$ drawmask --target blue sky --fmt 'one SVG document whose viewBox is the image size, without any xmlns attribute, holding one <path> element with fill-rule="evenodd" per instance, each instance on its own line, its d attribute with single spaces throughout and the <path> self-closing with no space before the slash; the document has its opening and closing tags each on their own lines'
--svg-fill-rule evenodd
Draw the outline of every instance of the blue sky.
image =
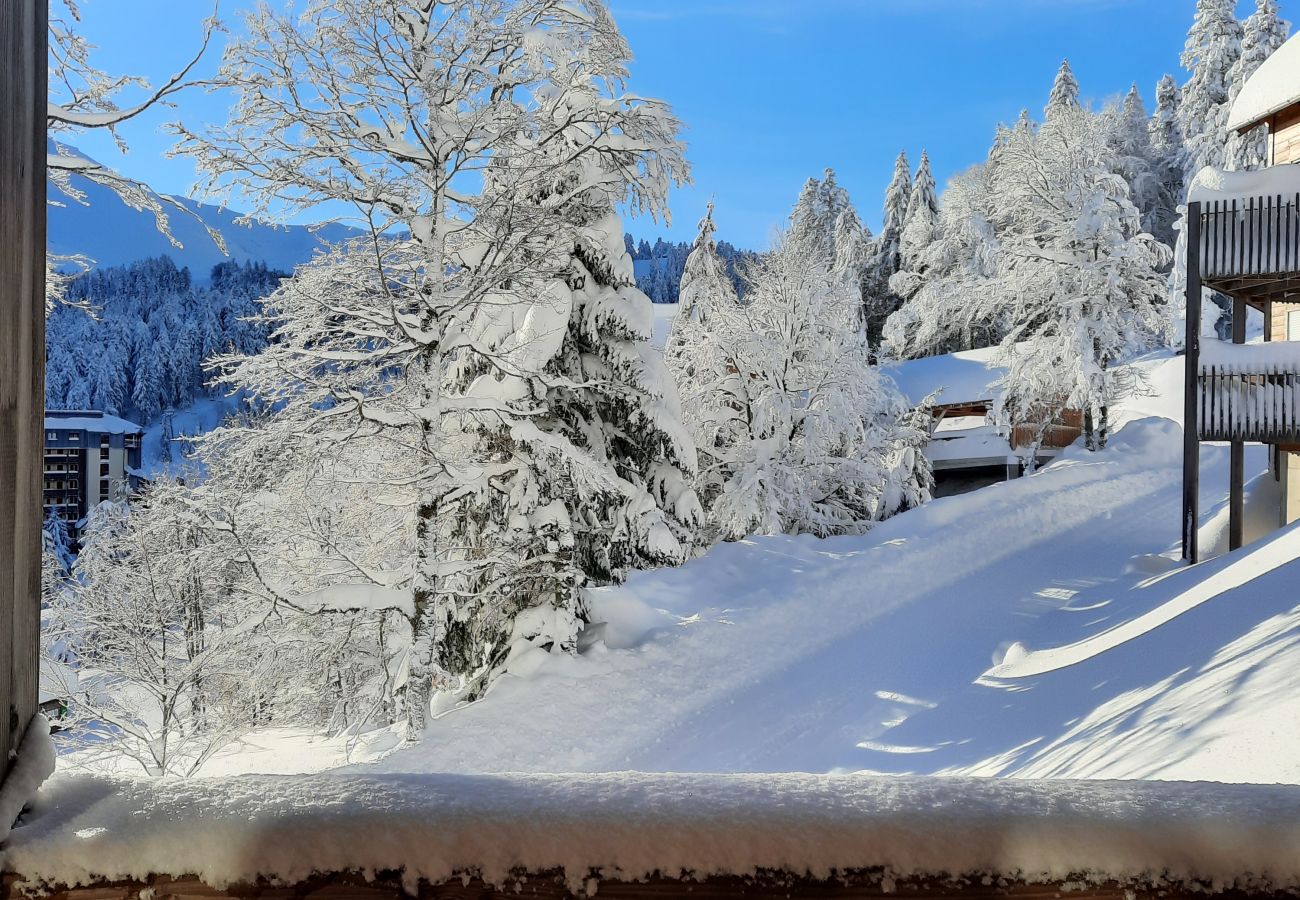
<svg viewBox="0 0 1300 900">
<path fill-rule="evenodd" d="M 1024 106 L 1038 114 L 1062 57 L 1071 59 L 1086 98 L 1100 104 L 1137 82 L 1149 105 L 1159 76 L 1169 71 L 1184 79 L 1177 60 L 1194 8 L 1194 0 L 612 0 L 612 8 L 634 51 L 632 91 L 669 100 L 685 123 L 695 184 L 674 193 L 672 228 L 643 219 L 626 223 L 637 237 L 665 234 L 688 241 L 709 197 L 716 198 L 719 236 L 741 246 L 763 248 L 809 176 L 832 166 L 873 229 L 898 150 L 907 150 L 914 166 L 922 148 L 929 149 L 939 182 L 984 157 L 998 121 L 1013 121 Z M 161 79 L 197 44 L 205 0 L 82 0 L 86 35 L 99 46 L 97 61 L 106 69 Z M 193 91 L 180 96 L 177 109 L 126 130 L 132 153 L 119 158 L 106 141 L 82 141 L 83 149 L 168 193 L 186 193 L 195 178 L 192 163 L 161 158 L 170 141 L 158 128 L 168 118 L 182 117 L 189 123 L 222 120 L 227 98 Z M 233 24 L 252 0 L 222 0 L 222 18 Z M 1283 16 L 1299 16 L 1291 0 L 1282 0 Z M 1243 17 L 1254 4 L 1241 0 Z"/>
</svg>

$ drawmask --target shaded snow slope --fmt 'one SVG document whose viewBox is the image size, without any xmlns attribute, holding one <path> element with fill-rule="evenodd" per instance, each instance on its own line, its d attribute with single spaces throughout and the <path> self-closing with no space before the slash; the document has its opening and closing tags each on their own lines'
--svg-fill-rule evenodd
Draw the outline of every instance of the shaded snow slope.
<svg viewBox="0 0 1300 900">
<path fill-rule="evenodd" d="M 1284 787 L 889 779 L 854 776 L 672 776 L 621 773 L 601 776 L 353 776 L 133 782 L 59 775 L 42 791 L 37 808 L 4 848 L 3 865 L 32 882 L 62 884 L 146 877 L 152 873 L 192 873 L 214 887 L 256 882 L 259 876 L 290 884 L 322 871 L 399 872 L 407 889 L 415 894 L 421 879 L 436 883 L 470 871 L 498 885 L 516 871 L 562 870 L 571 890 L 599 894 L 598 878 L 699 877 L 777 869 L 824 879 L 841 870 L 881 867 L 881 891 L 890 893 L 894 879 L 921 876 L 1018 875 L 1028 881 L 1123 881 L 1135 886 L 1282 889 L 1300 887 L 1300 788 Z"/>
<path fill-rule="evenodd" d="M 1300 537 L 1282 533 L 1240 554 L 1177 570 L 1181 430 L 1173 421 L 1150 418 L 1129 423 L 1102 455 L 1076 451 L 1032 477 L 933 503 L 885 523 L 863 538 L 763 538 L 722 546 L 680 569 L 636 574 L 627 586 L 597 593 L 596 616 L 610 620 L 611 649 L 551 662 L 527 680 L 506 676 L 484 701 L 434 720 L 423 745 L 399 751 L 374 765 L 385 771 L 851 771 L 1300 781 L 1300 693 L 1293 690 L 1300 667 L 1300 599 L 1292 588 L 1300 572 L 1292 557 Z M 1072 665 L 1012 678 L 991 677 L 1008 659 L 1074 645 L 1094 648 L 1074 655 Z M 1203 503 L 1211 520 L 1226 497 L 1226 448 L 1204 449 Z M 1152 375 L 1165 380 L 1180 360 L 1155 360 Z M 1248 452 L 1249 475 L 1265 470 L 1262 447 Z"/>
</svg>

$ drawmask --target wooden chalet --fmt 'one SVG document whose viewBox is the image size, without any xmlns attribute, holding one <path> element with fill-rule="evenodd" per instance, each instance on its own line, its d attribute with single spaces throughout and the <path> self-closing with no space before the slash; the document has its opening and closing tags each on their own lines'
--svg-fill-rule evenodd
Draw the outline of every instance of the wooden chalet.
<svg viewBox="0 0 1300 900">
<path fill-rule="evenodd" d="M 1008 428 L 994 424 L 992 415 L 1000 394 L 996 382 L 1005 371 L 994 365 L 994 348 L 983 348 L 891 364 L 886 370 L 912 407 L 928 402 L 932 413 L 931 438 L 925 452 L 934 472 L 936 497 L 956 494 L 1019 477 L 1026 469 L 1030 455 L 1041 465 L 1051 461 L 1083 434 L 1083 414 L 1078 409 L 1066 409 L 1048 420 L 1048 412 L 1028 416 Z"/>
<path fill-rule="evenodd" d="M 1268 167 L 1256 172 L 1202 171 L 1189 190 L 1186 235 L 1187 301 L 1183 535 L 1183 556 L 1190 561 L 1198 560 L 1200 442 L 1230 442 L 1230 550 L 1242 546 L 1244 522 L 1244 444 L 1255 441 L 1270 446 L 1270 470 L 1281 486 L 1280 527 L 1300 519 L 1300 168 L 1290 165 L 1300 161 L 1300 43 L 1293 37 L 1260 67 L 1244 87 L 1230 115 L 1229 127 L 1241 134 L 1263 127 L 1268 133 Z M 1232 302 L 1231 344 L 1201 338 L 1202 288 L 1225 294 Z M 1245 345 L 1248 309 L 1256 309 L 1265 317 L 1264 344 Z"/>
</svg>

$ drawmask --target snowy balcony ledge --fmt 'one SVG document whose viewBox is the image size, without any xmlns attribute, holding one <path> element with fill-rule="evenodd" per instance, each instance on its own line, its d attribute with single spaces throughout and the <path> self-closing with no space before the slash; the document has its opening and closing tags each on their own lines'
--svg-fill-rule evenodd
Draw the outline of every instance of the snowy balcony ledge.
<svg viewBox="0 0 1300 900">
<path fill-rule="evenodd" d="M 70 898 L 233 896 L 584 896 L 788 896 L 807 892 L 821 896 L 1054 894 L 1069 889 L 1094 897 L 1176 896 L 1223 891 L 1261 896 L 1300 893 L 1300 787 L 1140 782 L 1086 782 L 800 775 L 667 775 L 616 773 L 592 775 L 470 776 L 440 775 L 249 777 L 203 780 L 120 781 L 62 774 L 49 781 L 0 856 L 5 896 L 52 895 Z"/>
<path fill-rule="evenodd" d="M 1206 339 L 1201 346 L 1197 381 L 1200 431 L 1201 440 L 1235 440 L 1281 442 L 1300 442 L 1300 342 L 1275 342 L 1255 344 L 1236 344 Z"/>
<path fill-rule="evenodd" d="M 1227 172 L 1208 167 L 1196 175 L 1189 189 L 1189 203 L 1200 204 L 1199 270 L 1205 286 L 1255 302 L 1295 295 L 1300 286 L 1295 277 L 1300 271 L 1300 166 L 1287 164 L 1249 172 Z"/>
</svg>

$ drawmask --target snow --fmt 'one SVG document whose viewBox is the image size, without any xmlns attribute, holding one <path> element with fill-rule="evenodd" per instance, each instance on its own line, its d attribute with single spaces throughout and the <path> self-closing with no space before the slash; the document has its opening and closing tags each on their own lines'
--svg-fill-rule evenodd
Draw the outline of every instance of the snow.
<svg viewBox="0 0 1300 900">
<path fill-rule="evenodd" d="M 1252 171 L 1227 171 L 1210 166 L 1203 167 L 1194 177 L 1188 189 L 1188 199 L 1192 202 L 1210 203 L 1215 201 L 1259 197 L 1293 196 L 1300 191 L 1300 166 L 1285 164 Z"/>
<path fill-rule="evenodd" d="M 1213 366 L 1218 372 L 1228 374 L 1261 374 L 1300 373 L 1300 342 L 1279 341 L 1238 344 L 1218 340 L 1204 339 L 1201 343 L 1200 362 L 1203 370 Z"/>
<path fill-rule="evenodd" d="M 941 405 L 993 399 L 997 394 L 992 384 L 1003 374 L 1003 370 L 991 364 L 998 348 L 986 348 L 894 363 L 882 367 L 884 372 L 892 378 L 912 406 L 918 405 L 933 392 L 940 391 L 936 402 Z"/>
<path fill-rule="evenodd" d="M 1300 573 L 1300 561 L 1269 553 L 1261 576 L 1216 594 L 1172 617 L 1167 614 L 1240 553 L 1188 569 L 1177 566 L 1181 465 L 1181 358 L 1160 353 L 1140 362 L 1154 389 L 1117 412 L 1123 429 L 1100 455 L 1073 448 L 1032 476 L 937 501 L 883 523 L 864 536 L 817 540 L 806 537 L 755 538 L 719 546 L 682 567 L 635 574 L 626 585 L 591 593 L 593 612 L 608 639 L 576 659 L 552 657 L 525 678 L 507 675 L 479 702 L 447 712 L 431 723 L 424 743 L 357 766 L 357 773 L 392 772 L 858 772 L 1300 782 L 1300 700 L 1292 688 L 1300 657 L 1300 607 L 1288 587 Z M 1126 626 L 1134 636 L 1060 669 L 991 684 L 981 678 L 1015 645 L 1043 652 L 1066 648 Z M 1209 444 L 1203 450 L 1202 503 L 1206 530 L 1220 529 L 1226 503 L 1228 448 Z M 1265 450 L 1252 444 L 1247 451 L 1248 478 L 1264 473 Z"/>
<path fill-rule="evenodd" d="M 1000 462 L 1014 457 L 1008 441 L 994 426 L 983 424 L 962 428 L 954 427 L 944 428 L 945 420 L 936 431 L 934 437 L 925 449 L 925 455 L 937 469 L 944 469 L 946 464 L 975 461 Z"/>
<path fill-rule="evenodd" d="M 1300 101 L 1300 43 L 1298 34 L 1288 40 L 1262 63 L 1243 86 L 1231 108 L 1226 127 L 1228 131 L 1238 131 L 1259 123 L 1284 108 Z"/>
<path fill-rule="evenodd" d="M 54 773 L 56 766 L 56 753 L 50 734 L 50 725 L 43 715 L 37 714 L 29 724 L 12 765 L 0 786 L 0 847 L 4 847 L 13 825 L 25 808 L 32 802 L 43 783 Z M 6 853 L 0 849 L 0 871 L 6 871 Z"/>
<path fill-rule="evenodd" d="M 657 350 L 662 351 L 666 346 L 668 338 L 680 304 L 670 304 L 656 303 L 652 305 L 653 318 L 653 331 L 651 339 L 652 346 Z"/>
<path fill-rule="evenodd" d="M 1008 875 L 1031 881 L 1118 881 L 1134 885 L 1198 884 L 1208 889 L 1300 887 L 1300 788 L 1190 784 L 1084 783 L 807 775 L 650 775 L 624 772 L 593 776 L 342 776 L 149 782 L 60 775 L 47 785 L 29 822 L 12 835 L 5 864 L 33 885 L 144 878 L 155 872 L 194 874 L 217 889 L 263 877 L 286 884 L 329 871 L 396 872 L 413 894 L 420 880 L 437 883 L 471 872 L 499 885 L 519 871 L 561 870 L 571 890 L 599 891 L 599 878 L 702 877 L 777 869 L 824 879 L 844 870 L 881 867 L 881 887 L 908 877 Z"/>
<path fill-rule="evenodd" d="M 310 612 L 333 611 L 370 611 L 397 610 L 409 617 L 414 617 L 414 602 L 410 589 L 395 588 L 374 584 L 360 583 L 356 584 L 341 584 L 325 587 L 294 599 L 295 604 Z"/>
<path fill-rule="evenodd" d="M 47 430 L 81 430 L 104 434 L 141 434 L 144 428 L 135 423 L 112 415 L 78 411 L 48 411 L 44 421 Z"/>
</svg>

